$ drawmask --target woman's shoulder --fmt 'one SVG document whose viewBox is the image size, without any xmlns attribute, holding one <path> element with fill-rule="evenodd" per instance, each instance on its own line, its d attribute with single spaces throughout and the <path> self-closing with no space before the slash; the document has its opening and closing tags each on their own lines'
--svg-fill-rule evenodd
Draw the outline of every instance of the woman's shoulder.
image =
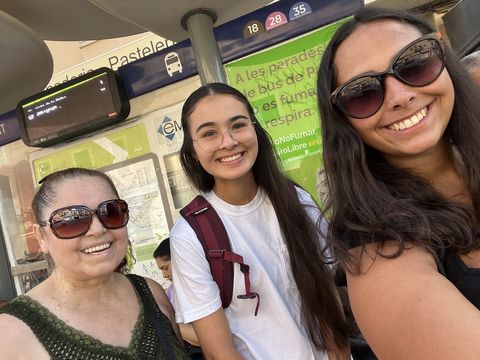
<svg viewBox="0 0 480 360">
<path fill-rule="evenodd" d="M 0 343 L 3 347 L 5 341 L 16 339 L 17 341 L 20 339 L 27 339 L 32 336 L 34 336 L 28 326 L 22 321 L 9 312 L 6 308 L 4 312 L 0 313 L 0 332 L 2 335 L 0 338 Z"/>
<path fill-rule="evenodd" d="M 178 237 L 187 238 L 193 237 L 191 236 L 194 235 L 194 232 L 189 224 L 185 218 L 181 215 L 180 215 L 176 221 L 174 225 L 170 231 L 170 237 L 174 236 Z"/>
<path fill-rule="evenodd" d="M 170 310 L 165 306 L 170 303 L 163 288 L 159 283 L 152 279 L 138 275 L 133 274 L 126 275 L 134 285 L 138 291 L 143 291 L 148 298 L 149 294 L 148 293 L 149 291 L 154 300 L 159 306 L 164 313 Z"/>
<path fill-rule="evenodd" d="M 152 279 L 146 277 L 142 277 L 147 285 L 154 300 L 158 306 L 161 312 L 166 316 L 170 323 L 175 324 L 175 316 L 173 308 L 163 288 L 159 283 Z"/>
<path fill-rule="evenodd" d="M 29 359 L 33 358 L 38 359 L 47 359 L 49 358 L 48 354 L 38 340 L 28 325 L 20 319 L 9 313 L 9 309 L 17 305 L 18 298 L 11 303 L 6 305 L 1 314 L 0 315 L 0 337 L 0 349 L 1 357 L 7 359 Z M 28 344 L 28 346 L 19 346 L 19 344 Z"/>
<path fill-rule="evenodd" d="M 165 290 L 163 288 L 159 283 L 152 279 L 147 277 L 143 277 L 143 278 L 146 282 L 152 294 L 156 300 L 168 300 L 166 296 Z"/>
<path fill-rule="evenodd" d="M 349 298 L 356 319 L 367 340 L 381 358 L 390 358 L 399 352 L 410 358 L 426 358 L 443 359 L 456 358 L 455 353 L 459 348 L 465 350 L 465 354 L 476 355 L 461 357 L 467 359 L 478 359 L 479 350 L 478 342 L 471 341 L 480 335 L 478 324 L 480 320 L 480 314 L 445 277 L 438 272 L 434 256 L 425 249 L 409 244 L 399 257 L 391 258 L 398 248 L 397 243 L 390 241 L 383 246 L 381 254 L 378 253 L 376 244 L 369 244 L 363 249 L 359 247 L 350 250 L 351 254 L 360 259 L 360 274 L 347 273 Z"/>
</svg>

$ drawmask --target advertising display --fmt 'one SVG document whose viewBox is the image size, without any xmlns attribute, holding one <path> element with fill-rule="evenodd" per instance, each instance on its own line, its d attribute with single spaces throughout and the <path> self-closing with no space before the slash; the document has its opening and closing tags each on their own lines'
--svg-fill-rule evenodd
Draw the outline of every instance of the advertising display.
<svg viewBox="0 0 480 360">
<path fill-rule="evenodd" d="M 317 72 L 322 55 L 328 42 L 342 22 L 337 22 L 267 50 L 227 64 L 226 68 L 229 84 L 243 92 L 254 108 L 258 119 L 271 136 L 280 159 L 288 176 L 303 187 L 318 200 L 316 188 L 317 182 L 317 174 L 321 166 L 321 138 L 319 116 L 316 99 L 316 90 Z"/>
</svg>

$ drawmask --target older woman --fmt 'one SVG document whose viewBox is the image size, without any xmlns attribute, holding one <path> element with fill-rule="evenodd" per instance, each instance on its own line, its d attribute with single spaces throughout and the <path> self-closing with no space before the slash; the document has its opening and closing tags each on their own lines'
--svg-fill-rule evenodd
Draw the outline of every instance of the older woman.
<svg viewBox="0 0 480 360">
<path fill-rule="evenodd" d="M 187 359 L 183 347 L 179 340 L 178 328 L 173 320 L 173 310 L 161 286 L 152 280 L 132 275 L 126 277 L 118 271 L 124 261 L 127 252 L 128 240 L 126 225 L 129 219 L 127 203 L 120 199 L 114 185 L 108 176 L 98 171 L 78 168 L 72 168 L 51 174 L 45 179 L 33 200 L 32 206 L 36 219 L 34 233 L 39 242 L 42 251 L 53 259 L 54 268 L 49 278 L 23 296 L 18 297 L 0 310 L 0 352 L 5 359 L 27 358 L 32 359 Z M 148 306 L 144 307 L 140 297 L 144 297 Z"/>
<path fill-rule="evenodd" d="M 323 57 L 318 76 L 318 95 L 322 121 L 324 160 L 328 191 L 327 211 L 331 216 L 329 239 L 340 262 L 347 271 L 348 288 L 353 312 L 364 335 L 380 359 L 480 359 L 480 153 L 478 149 L 480 134 L 480 93 L 456 57 L 430 25 L 411 13 L 371 8 L 363 10 L 342 26 L 333 37 Z"/>
</svg>

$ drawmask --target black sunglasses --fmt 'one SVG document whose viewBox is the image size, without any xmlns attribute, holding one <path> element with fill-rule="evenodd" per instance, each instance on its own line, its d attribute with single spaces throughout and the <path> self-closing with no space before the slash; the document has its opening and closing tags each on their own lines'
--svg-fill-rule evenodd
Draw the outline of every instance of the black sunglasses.
<svg viewBox="0 0 480 360">
<path fill-rule="evenodd" d="M 439 37 L 439 33 L 431 33 L 417 39 L 398 52 L 386 71 L 378 73 L 374 72 L 365 73 L 355 77 L 338 87 L 331 95 L 331 101 L 346 115 L 353 118 L 361 119 L 369 117 L 376 113 L 382 105 L 384 100 L 384 81 L 387 76 L 391 75 L 401 82 L 414 87 L 420 87 L 428 85 L 435 81 L 441 74 L 445 66 L 445 58 L 443 49 L 443 45 Z"/>
<path fill-rule="evenodd" d="M 124 227 L 128 223 L 129 217 L 128 205 L 124 200 L 116 199 L 112 199 L 100 203 L 96 209 L 91 209 L 83 205 L 74 205 L 58 209 L 52 212 L 48 221 L 40 222 L 39 226 L 49 226 L 54 234 L 61 239 L 69 239 L 77 237 L 84 234 L 89 230 L 93 216 L 96 214 L 99 220 L 106 229 L 116 229 Z"/>
</svg>

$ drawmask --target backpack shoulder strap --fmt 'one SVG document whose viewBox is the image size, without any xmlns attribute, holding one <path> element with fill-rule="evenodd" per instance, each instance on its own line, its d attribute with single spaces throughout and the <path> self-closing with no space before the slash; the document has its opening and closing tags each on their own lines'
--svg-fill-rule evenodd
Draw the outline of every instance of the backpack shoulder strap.
<svg viewBox="0 0 480 360">
<path fill-rule="evenodd" d="M 222 222 L 217 213 L 206 199 L 202 196 L 198 194 L 187 206 L 180 210 L 181 215 L 185 218 L 195 232 L 202 245 L 209 263 L 212 275 L 220 290 L 220 294 L 222 301 L 222 305 L 224 308 L 228 307 L 231 301 L 233 290 L 233 262 L 218 261 L 222 259 L 222 251 L 231 251 L 228 235 Z"/>
<path fill-rule="evenodd" d="M 218 214 L 208 201 L 202 195 L 198 195 L 186 206 L 180 210 L 180 214 L 185 218 L 196 234 L 201 243 L 209 263 L 212 276 L 219 288 L 223 308 L 227 308 L 230 305 L 233 293 L 234 267 L 234 263 L 238 263 L 244 276 L 245 288 L 245 294 L 236 296 L 240 299 L 250 299 L 257 298 L 257 303 L 255 314 L 257 316 L 260 300 L 259 294 L 250 291 L 249 272 L 249 266 L 243 262 L 243 257 L 237 254 L 232 252 L 227 232 Z"/>
</svg>

